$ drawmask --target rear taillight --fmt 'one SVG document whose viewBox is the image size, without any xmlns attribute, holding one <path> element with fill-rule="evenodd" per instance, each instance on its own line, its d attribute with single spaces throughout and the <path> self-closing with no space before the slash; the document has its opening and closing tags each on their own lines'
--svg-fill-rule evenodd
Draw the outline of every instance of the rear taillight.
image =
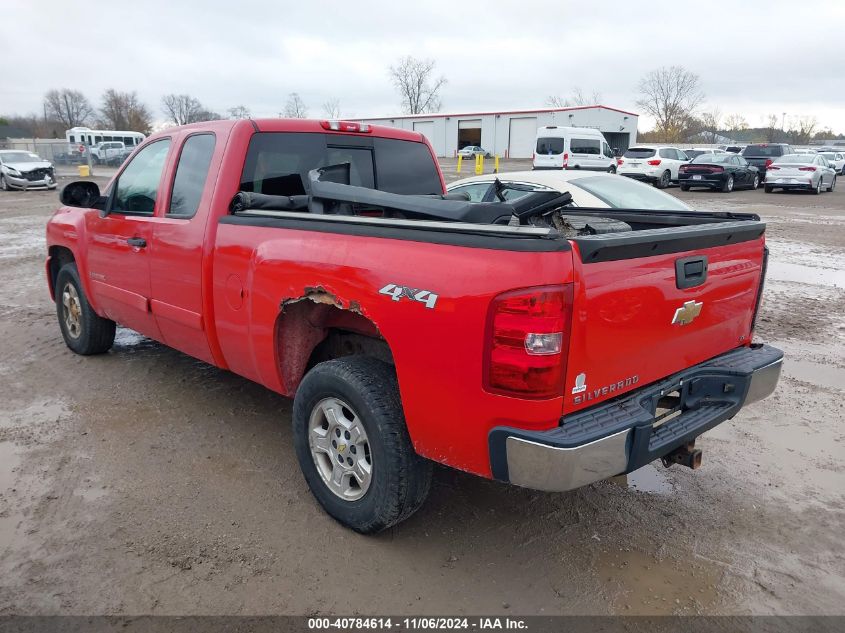
<svg viewBox="0 0 845 633">
<path fill-rule="evenodd" d="M 773 162 L 772 159 L 766 159 L 765 164 L 765 168 L 768 168 L 772 163 Z"/>
<path fill-rule="evenodd" d="M 363 133 L 367 133 L 371 132 L 371 128 L 368 124 L 364 124 L 353 122 L 330 120 L 324 120 L 319 123 L 323 129 L 342 132 Z"/>
<path fill-rule="evenodd" d="M 568 153 L 564 152 L 563 157 L 563 166 L 565 169 L 568 165 Z"/>
<path fill-rule="evenodd" d="M 550 398 L 562 395 L 569 336 L 572 305 L 572 284 L 562 286 L 549 286 L 516 290 L 499 295 L 492 300 L 488 315 L 484 364 L 484 387 L 487 391 L 522 398 Z"/>
<path fill-rule="evenodd" d="M 621 158 L 617 158 L 617 165 L 622 165 L 624 162 L 623 158 L 619 157 Z"/>
<path fill-rule="evenodd" d="M 659 159 L 653 159 L 647 161 L 647 164 L 653 166 L 657 166 L 661 164 L 661 160 Z"/>
<path fill-rule="evenodd" d="M 781 168 L 773 165 L 771 165 L 766 168 L 769 170 L 778 170 Z"/>
<path fill-rule="evenodd" d="M 810 171 L 814 172 L 816 171 L 816 167 L 808 166 L 806 167 L 799 167 L 799 171 Z"/>
</svg>

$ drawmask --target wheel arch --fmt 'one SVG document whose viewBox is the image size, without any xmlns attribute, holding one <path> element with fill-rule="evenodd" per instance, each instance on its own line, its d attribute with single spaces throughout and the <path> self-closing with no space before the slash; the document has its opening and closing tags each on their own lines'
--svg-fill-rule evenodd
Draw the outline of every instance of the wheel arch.
<svg viewBox="0 0 845 633">
<path fill-rule="evenodd" d="M 293 396 L 306 372 L 317 363 L 346 356 L 357 355 L 370 356 L 394 365 L 391 348 L 375 323 L 366 316 L 356 302 L 344 302 L 335 295 L 322 288 L 308 289 L 303 296 L 283 301 L 274 326 L 274 352 L 279 381 L 284 395 Z"/>
<path fill-rule="evenodd" d="M 48 250 L 47 269 L 48 285 L 51 299 L 55 301 L 56 282 L 59 271 L 66 264 L 76 262 L 76 258 L 72 250 L 66 246 L 58 245 L 51 245 Z"/>
</svg>

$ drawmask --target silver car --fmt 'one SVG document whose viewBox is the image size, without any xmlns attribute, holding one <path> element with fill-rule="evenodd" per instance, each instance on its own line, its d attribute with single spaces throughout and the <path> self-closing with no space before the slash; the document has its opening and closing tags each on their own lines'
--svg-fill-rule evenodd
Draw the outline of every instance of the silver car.
<svg viewBox="0 0 845 633">
<path fill-rule="evenodd" d="M 770 193 L 777 188 L 786 190 L 791 189 L 808 190 L 818 195 L 823 191 L 833 192 L 836 182 L 836 170 L 822 154 L 787 154 L 776 159 L 766 168 L 764 187 L 765 193 Z"/>
<path fill-rule="evenodd" d="M 21 150 L 0 150 L 0 190 L 7 191 L 13 189 L 56 189 L 56 183 L 53 165 L 32 152 Z"/>
</svg>

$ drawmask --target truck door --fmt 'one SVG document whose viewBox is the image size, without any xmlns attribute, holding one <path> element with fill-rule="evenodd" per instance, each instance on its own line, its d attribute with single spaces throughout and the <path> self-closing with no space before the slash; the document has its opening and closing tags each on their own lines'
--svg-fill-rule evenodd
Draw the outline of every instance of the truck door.
<svg viewBox="0 0 845 633">
<path fill-rule="evenodd" d="M 151 309 L 165 343 L 174 348 L 210 363 L 214 362 L 208 342 L 203 307 L 203 260 L 206 228 L 213 190 L 206 182 L 213 159 L 215 172 L 222 157 L 222 149 L 216 153 L 216 136 L 208 131 L 187 135 L 180 148 L 170 191 L 165 193 L 162 217 L 157 217 L 152 229 L 153 251 L 151 261 Z"/>
<path fill-rule="evenodd" d="M 124 169 L 113 185 L 105 215 L 94 213 L 86 214 L 90 287 L 96 303 L 108 318 L 150 337 L 160 339 L 159 331 L 150 309 L 150 244 L 155 211 L 159 200 L 160 184 L 170 145 L 170 139 L 161 139 L 143 148 Z"/>
</svg>

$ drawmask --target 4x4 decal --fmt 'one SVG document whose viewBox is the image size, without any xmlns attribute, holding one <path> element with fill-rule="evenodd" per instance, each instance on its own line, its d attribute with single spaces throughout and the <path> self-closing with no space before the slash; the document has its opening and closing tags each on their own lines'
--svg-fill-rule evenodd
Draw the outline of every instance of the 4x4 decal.
<svg viewBox="0 0 845 633">
<path fill-rule="evenodd" d="M 404 298 L 423 303 L 427 308 L 432 309 L 434 308 L 438 299 L 438 295 L 430 291 L 417 289 L 395 284 L 388 284 L 379 290 L 379 294 L 389 295 L 393 301 L 398 301 Z"/>
</svg>

